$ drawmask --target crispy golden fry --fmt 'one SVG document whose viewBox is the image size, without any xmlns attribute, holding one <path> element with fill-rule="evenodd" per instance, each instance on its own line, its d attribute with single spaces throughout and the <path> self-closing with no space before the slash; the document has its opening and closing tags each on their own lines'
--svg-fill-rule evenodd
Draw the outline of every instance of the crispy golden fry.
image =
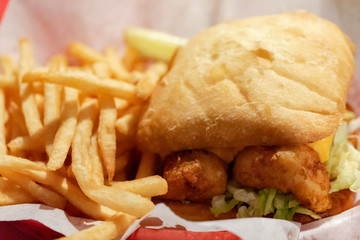
<svg viewBox="0 0 360 240">
<path fill-rule="evenodd" d="M 154 175 L 155 171 L 155 167 L 156 159 L 154 154 L 150 153 L 144 152 L 141 157 L 140 163 L 138 169 L 136 176 L 136 179 L 138 179 Z"/>
<path fill-rule="evenodd" d="M 115 238 L 124 234 L 127 229 L 137 218 L 134 216 L 122 213 L 118 213 L 113 216 L 107 220 L 99 224 L 86 229 L 82 231 L 76 233 L 67 237 L 60 238 L 59 240 L 96 240 L 100 239 L 105 240 L 110 240 Z"/>
<path fill-rule="evenodd" d="M 34 64 L 32 53 L 32 49 L 30 41 L 27 39 L 20 39 L 20 57 L 18 79 L 19 89 L 22 102 L 22 109 L 25 120 L 26 126 L 29 132 L 29 135 L 34 138 L 39 138 L 43 130 L 43 126 L 41 121 L 40 116 L 34 96 L 31 90 L 31 85 L 27 84 L 28 83 L 23 83 L 23 78 L 26 73 L 33 68 Z"/>
<path fill-rule="evenodd" d="M 30 203 L 35 202 L 38 200 L 37 199 L 30 195 L 27 191 L 23 190 L 20 186 L 14 183 L 3 177 L 0 177 L 0 206 L 17 204 L 26 203 Z"/>
<path fill-rule="evenodd" d="M 61 104 L 61 92 L 62 88 L 58 85 L 49 83 L 44 83 L 44 95 L 45 99 L 44 112 L 44 117 L 45 139 L 45 145 L 48 156 L 50 156 L 52 151 L 52 146 L 55 135 L 59 125 L 60 120 Z M 50 64 L 50 71 L 53 72 L 60 71 L 64 70 L 66 63 L 66 59 L 62 56 L 57 56 L 52 58 Z"/>
<path fill-rule="evenodd" d="M 133 138 L 135 135 L 140 112 L 141 110 L 141 105 L 135 105 L 126 111 L 124 115 L 117 119 L 115 125 L 118 132 L 123 139 Z"/>
<path fill-rule="evenodd" d="M 104 61 L 104 56 L 95 50 L 86 45 L 79 42 L 74 42 L 70 44 L 68 48 L 70 53 L 71 54 L 81 61 L 83 63 L 91 63 L 100 61 Z"/>
<path fill-rule="evenodd" d="M 29 72 L 24 76 L 23 81 L 24 82 L 44 81 L 46 82 L 59 84 L 65 86 L 76 88 L 83 91 L 96 94 L 111 96 L 126 99 L 131 101 L 135 101 L 135 86 L 131 84 L 115 80 L 109 79 L 105 79 L 101 80 L 96 76 L 92 74 L 80 71 L 62 72 L 53 73 L 42 70 L 34 70 Z"/>
<path fill-rule="evenodd" d="M 60 168 L 64 164 L 65 160 L 70 148 L 73 137 L 74 136 L 77 122 L 78 106 L 78 100 L 79 102 L 78 95 L 79 95 L 78 90 L 68 87 L 64 87 L 64 95 L 65 100 L 64 101 L 61 122 L 60 126 L 57 131 L 54 138 L 51 152 L 47 166 L 49 170 L 56 170 Z"/>
<path fill-rule="evenodd" d="M 116 188 L 135 193 L 145 197 L 152 197 L 162 195 L 166 193 L 167 191 L 167 182 L 161 177 L 157 175 L 153 175 L 151 176 L 142 178 L 134 180 L 129 181 L 111 182 L 111 187 L 112 185 L 115 189 Z"/>
<path fill-rule="evenodd" d="M 30 150 L 39 152 L 44 150 L 42 139 L 35 141 L 30 137 L 28 136 L 20 136 L 11 140 L 7 145 L 11 151 Z"/>
<path fill-rule="evenodd" d="M 113 179 L 115 172 L 115 166 L 116 144 L 116 138 L 115 123 L 117 116 L 117 111 L 115 107 L 115 104 L 112 98 L 107 97 L 103 97 L 99 96 L 100 108 L 100 112 L 98 132 L 98 141 L 101 152 L 104 165 L 108 175 L 108 181 L 111 181 Z"/>
<path fill-rule="evenodd" d="M 131 75 L 125 67 L 120 59 L 117 54 L 115 48 L 111 47 L 108 47 L 105 51 L 105 55 L 106 59 L 111 71 L 115 77 L 115 78 L 120 80 L 129 82 L 133 82 L 131 76 Z"/>
<path fill-rule="evenodd" d="M 91 171 L 92 180 L 98 185 L 104 185 L 104 176 L 103 167 L 98 147 L 97 139 L 97 135 L 96 134 L 91 137 L 91 140 L 89 148 L 90 161 Z"/>
<path fill-rule="evenodd" d="M 9 155 L 5 155 L 0 157 L 0 169 L 2 168 L 12 170 L 17 170 L 21 171 L 21 169 L 40 170 L 46 170 L 46 166 L 23 158 L 11 156 Z"/>
<path fill-rule="evenodd" d="M 49 206 L 56 207 L 54 208 L 64 209 L 66 203 L 66 199 L 61 196 L 57 193 L 50 190 L 36 183 L 31 179 L 23 175 L 16 173 L 12 171 L 6 170 L 1 169 L 0 171 L 3 176 L 5 177 L 9 180 L 17 184 L 27 191 L 29 193 L 35 198 Z"/>
<path fill-rule="evenodd" d="M 144 100 L 147 100 L 150 96 L 158 82 L 165 73 L 167 70 L 167 65 L 163 62 L 157 62 L 149 67 L 146 71 L 143 77 L 138 83 L 136 87 L 136 94 L 137 98 Z"/>
</svg>

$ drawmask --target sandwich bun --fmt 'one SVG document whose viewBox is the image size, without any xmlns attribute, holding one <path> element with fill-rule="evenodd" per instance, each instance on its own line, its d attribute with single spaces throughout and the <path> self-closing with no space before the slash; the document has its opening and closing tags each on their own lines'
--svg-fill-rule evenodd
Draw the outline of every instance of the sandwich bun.
<svg viewBox="0 0 360 240">
<path fill-rule="evenodd" d="M 322 139 L 334 133 L 341 124 L 345 108 L 347 91 L 354 71 L 353 45 L 340 29 L 335 25 L 310 13 L 300 11 L 296 12 L 226 22 L 207 29 L 189 40 L 187 44 L 178 51 L 169 72 L 155 90 L 138 127 L 138 144 L 140 149 L 163 154 L 186 149 L 229 148 L 243 148 L 247 146 L 266 145 L 304 144 Z"/>
</svg>

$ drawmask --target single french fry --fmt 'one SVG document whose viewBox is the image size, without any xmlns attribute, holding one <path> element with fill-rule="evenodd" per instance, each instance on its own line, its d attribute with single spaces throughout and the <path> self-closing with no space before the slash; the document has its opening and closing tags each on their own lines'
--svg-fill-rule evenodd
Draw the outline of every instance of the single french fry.
<svg viewBox="0 0 360 240">
<path fill-rule="evenodd" d="M 132 138 L 135 136 L 138 122 L 139 116 L 141 109 L 141 105 L 135 105 L 126 111 L 124 115 L 117 119 L 115 125 L 118 132 L 121 136 L 121 137 L 126 139 L 128 138 Z"/>
<path fill-rule="evenodd" d="M 33 70 L 33 71 L 26 73 L 23 79 L 23 82 L 44 81 L 46 82 L 59 84 L 65 86 L 76 88 L 90 93 L 115 97 L 126 99 L 131 101 L 135 101 L 135 86 L 131 84 L 111 79 L 102 79 L 92 74 L 84 72 L 79 71 L 59 72 L 53 73 L 41 70 Z"/>
<path fill-rule="evenodd" d="M 167 70 L 167 65 L 163 62 L 156 62 L 156 63 L 150 66 L 146 71 L 143 77 L 138 83 L 136 87 L 136 94 L 137 98 L 144 100 L 146 100 L 149 98 L 158 82 L 165 73 Z"/>
<path fill-rule="evenodd" d="M 108 175 L 108 181 L 111 181 L 113 179 L 115 172 L 115 167 L 116 145 L 116 135 L 115 124 L 117 116 L 117 112 L 113 98 L 105 97 L 101 96 L 99 97 L 100 107 L 100 112 L 98 132 L 98 141 L 104 165 Z"/>
<path fill-rule="evenodd" d="M 30 150 L 39 152 L 44 150 L 42 139 L 35 141 L 30 137 L 28 136 L 20 136 L 11 140 L 7 145 L 11 151 Z"/>
<path fill-rule="evenodd" d="M 26 125 L 30 136 L 34 138 L 38 138 L 42 134 L 43 126 L 41 121 L 40 116 L 34 96 L 31 91 L 31 85 L 27 84 L 28 83 L 23 83 L 23 78 L 26 73 L 33 68 L 34 64 L 32 53 L 32 49 L 30 41 L 27 39 L 20 39 L 20 56 L 19 67 L 18 80 L 19 88 L 21 99 L 22 110 L 25 120 Z"/>
<path fill-rule="evenodd" d="M 162 195 L 167 193 L 167 184 L 166 180 L 161 177 L 157 175 L 152 175 L 150 176 L 133 180 L 129 181 L 115 181 L 110 183 L 112 187 L 135 193 L 140 195 L 144 197 L 152 197 Z"/>
<path fill-rule="evenodd" d="M 97 135 L 96 134 L 91 137 L 90 147 L 89 145 L 90 165 L 92 170 L 91 171 L 91 176 L 93 181 L 98 185 L 104 185 L 104 172 L 102 163 L 98 147 L 97 139 Z"/>
<path fill-rule="evenodd" d="M 144 152 L 141 157 L 140 163 L 137 171 L 136 178 L 137 179 L 154 175 L 155 171 L 155 167 L 156 159 L 155 155 L 152 153 Z"/>
<path fill-rule="evenodd" d="M 3 177 L 0 177 L 0 206 L 11 205 L 15 204 L 28 203 L 36 202 L 38 200 L 32 196 L 18 185 L 11 181 Z"/>
<path fill-rule="evenodd" d="M 95 50 L 84 44 L 79 42 L 72 42 L 68 47 L 70 53 L 82 62 L 85 63 L 91 63 L 100 61 L 104 61 L 104 56 Z"/>
<path fill-rule="evenodd" d="M 5 171 L 1 169 L 0 171 L 2 175 L 11 181 L 19 185 L 34 197 L 40 201 L 41 202 L 45 203 L 46 205 L 61 209 L 64 209 L 66 203 L 66 199 L 61 196 L 57 193 L 50 190 L 36 183 L 31 179 L 26 176 L 16 173 L 12 171 L 6 170 Z"/>
<path fill-rule="evenodd" d="M 17 157 L 9 155 L 5 155 L 0 157 L 0 169 L 4 168 L 5 169 L 13 170 L 17 170 L 21 171 L 21 169 L 40 170 L 40 171 L 45 170 L 46 170 L 46 166 L 42 164 L 19 157 Z"/>
<path fill-rule="evenodd" d="M 8 115 L 5 104 L 5 95 L 3 89 L 0 89 L 0 129 L 0 155 L 4 155 L 7 154 L 6 134 L 6 130 L 5 126 L 6 122 L 6 118 L 4 117 L 8 116 Z"/>
<path fill-rule="evenodd" d="M 82 104 L 79 114 L 79 121 L 76 127 L 74 138 L 72 142 L 72 163 L 71 168 L 77 180 L 79 185 L 82 190 L 86 189 L 86 184 L 93 184 L 92 176 L 91 175 L 92 171 L 91 160 L 89 153 L 90 148 L 91 144 L 91 138 L 95 120 L 97 113 L 97 103 L 98 103 L 96 99 L 86 98 Z"/>
<path fill-rule="evenodd" d="M 60 125 L 55 135 L 54 140 L 52 146 L 51 152 L 47 166 L 49 170 L 56 170 L 60 168 L 64 164 L 66 157 L 68 153 L 74 136 L 77 123 L 78 107 L 79 96 L 78 90 L 72 88 L 64 87 L 64 104 L 62 113 L 62 117 Z"/>
<path fill-rule="evenodd" d="M 45 139 L 45 149 L 49 157 L 51 154 L 53 141 L 60 122 L 61 102 L 61 93 L 62 87 L 58 85 L 49 83 L 44 83 L 44 96 L 45 100 L 44 111 L 44 117 Z M 56 56 L 51 59 L 50 63 L 50 67 L 49 71 L 53 72 L 60 71 L 64 70 L 66 63 L 66 59 L 62 56 Z"/>
<path fill-rule="evenodd" d="M 118 79 L 122 81 L 133 82 L 131 76 L 131 75 L 125 67 L 122 62 L 118 56 L 114 47 L 108 47 L 105 51 L 105 56 L 110 69 L 116 79 Z"/>
<path fill-rule="evenodd" d="M 115 238 L 124 234 L 127 229 L 137 218 L 134 216 L 122 213 L 118 213 L 113 216 L 107 220 L 102 222 L 99 224 L 86 229 L 71 235 L 67 237 L 63 237 L 58 240 L 96 240 L 100 239 L 105 240 L 111 240 Z"/>
</svg>

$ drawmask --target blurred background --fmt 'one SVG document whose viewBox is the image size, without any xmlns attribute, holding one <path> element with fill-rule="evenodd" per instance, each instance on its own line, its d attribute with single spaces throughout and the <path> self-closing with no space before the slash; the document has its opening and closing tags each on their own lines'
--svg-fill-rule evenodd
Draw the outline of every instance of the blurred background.
<svg viewBox="0 0 360 240">
<path fill-rule="evenodd" d="M 68 43 L 75 40 L 84 42 L 99 50 L 109 45 L 114 45 L 121 48 L 123 40 L 122 35 L 122 29 L 127 26 L 136 26 L 147 27 L 166 32 L 187 38 L 212 25 L 231 19 L 236 19 L 259 15 L 273 14 L 301 9 L 314 13 L 335 23 L 360 47 L 360 0 L 228 0 L 102 0 L 64 0 L 60 1 L 44 0 L 10 0 L 7 11 L 0 27 L 0 54 L 9 53 L 17 53 L 18 39 L 26 36 L 32 40 L 38 62 L 45 62 L 50 55 L 62 52 Z M 360 58 L 358 53 L 356 57 L 357 66 L 360 66 Z M 359 69 L 356 69 L 356 79 L 360 81 Z"/>
</svg>

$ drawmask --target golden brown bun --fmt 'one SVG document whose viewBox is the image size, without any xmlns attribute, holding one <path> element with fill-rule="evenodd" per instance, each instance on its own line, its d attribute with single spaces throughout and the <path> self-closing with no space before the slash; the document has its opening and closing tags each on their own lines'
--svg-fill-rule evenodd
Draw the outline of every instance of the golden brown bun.
<svg viewBox="0 0 360 240">
<path fill-rule="evenodd" d="M 187 45 L 179 50 L 168 73 L 155 91 L 139 125 L 138 136 L 140 148 L 159 153 L 167 153 L 178 150 L 191 149 L 243 147 L 253 145 L 269 145 L 302 144 L 322 139 L 334 133 L 341 123 L 345 107 L 347 91 L 354 71 L 352 44 L 337 26 L 325 20 L 305 12 L 295 12 L 228 22 L 213 27 L 199 34 L 190 40 Z"/>
<path fill-rule="evenodd" d="M 220 214 L 217 218 L 210 211 L 210 203 L 198 203 L 194 202 L 190 203 L 184 203 L 179 201 L 163 200 L 158 199 L 156 202 L 162 202 L 166 204 L 169 208 L 179 216 L 185 219 L 193 221 L 207 221 L 211 220 L 232 219 L 236 218 L 236 210 L 233 210 L 227 213 Z M 348 190 L 341 190 L 341 191 L 333 193 L 330 196 L 332 203 L 331 209 L 319 214 L 323 218 L 339 214 L 344 211 L 348 210 L 353 206 L 354 202 L 355 193 Z M 311 222 L 315 220 L 307 215 L 299 214 L 295 214 L 292 220 L 298 222 L 302 223 L 306 223 Z"/>
</svg>

